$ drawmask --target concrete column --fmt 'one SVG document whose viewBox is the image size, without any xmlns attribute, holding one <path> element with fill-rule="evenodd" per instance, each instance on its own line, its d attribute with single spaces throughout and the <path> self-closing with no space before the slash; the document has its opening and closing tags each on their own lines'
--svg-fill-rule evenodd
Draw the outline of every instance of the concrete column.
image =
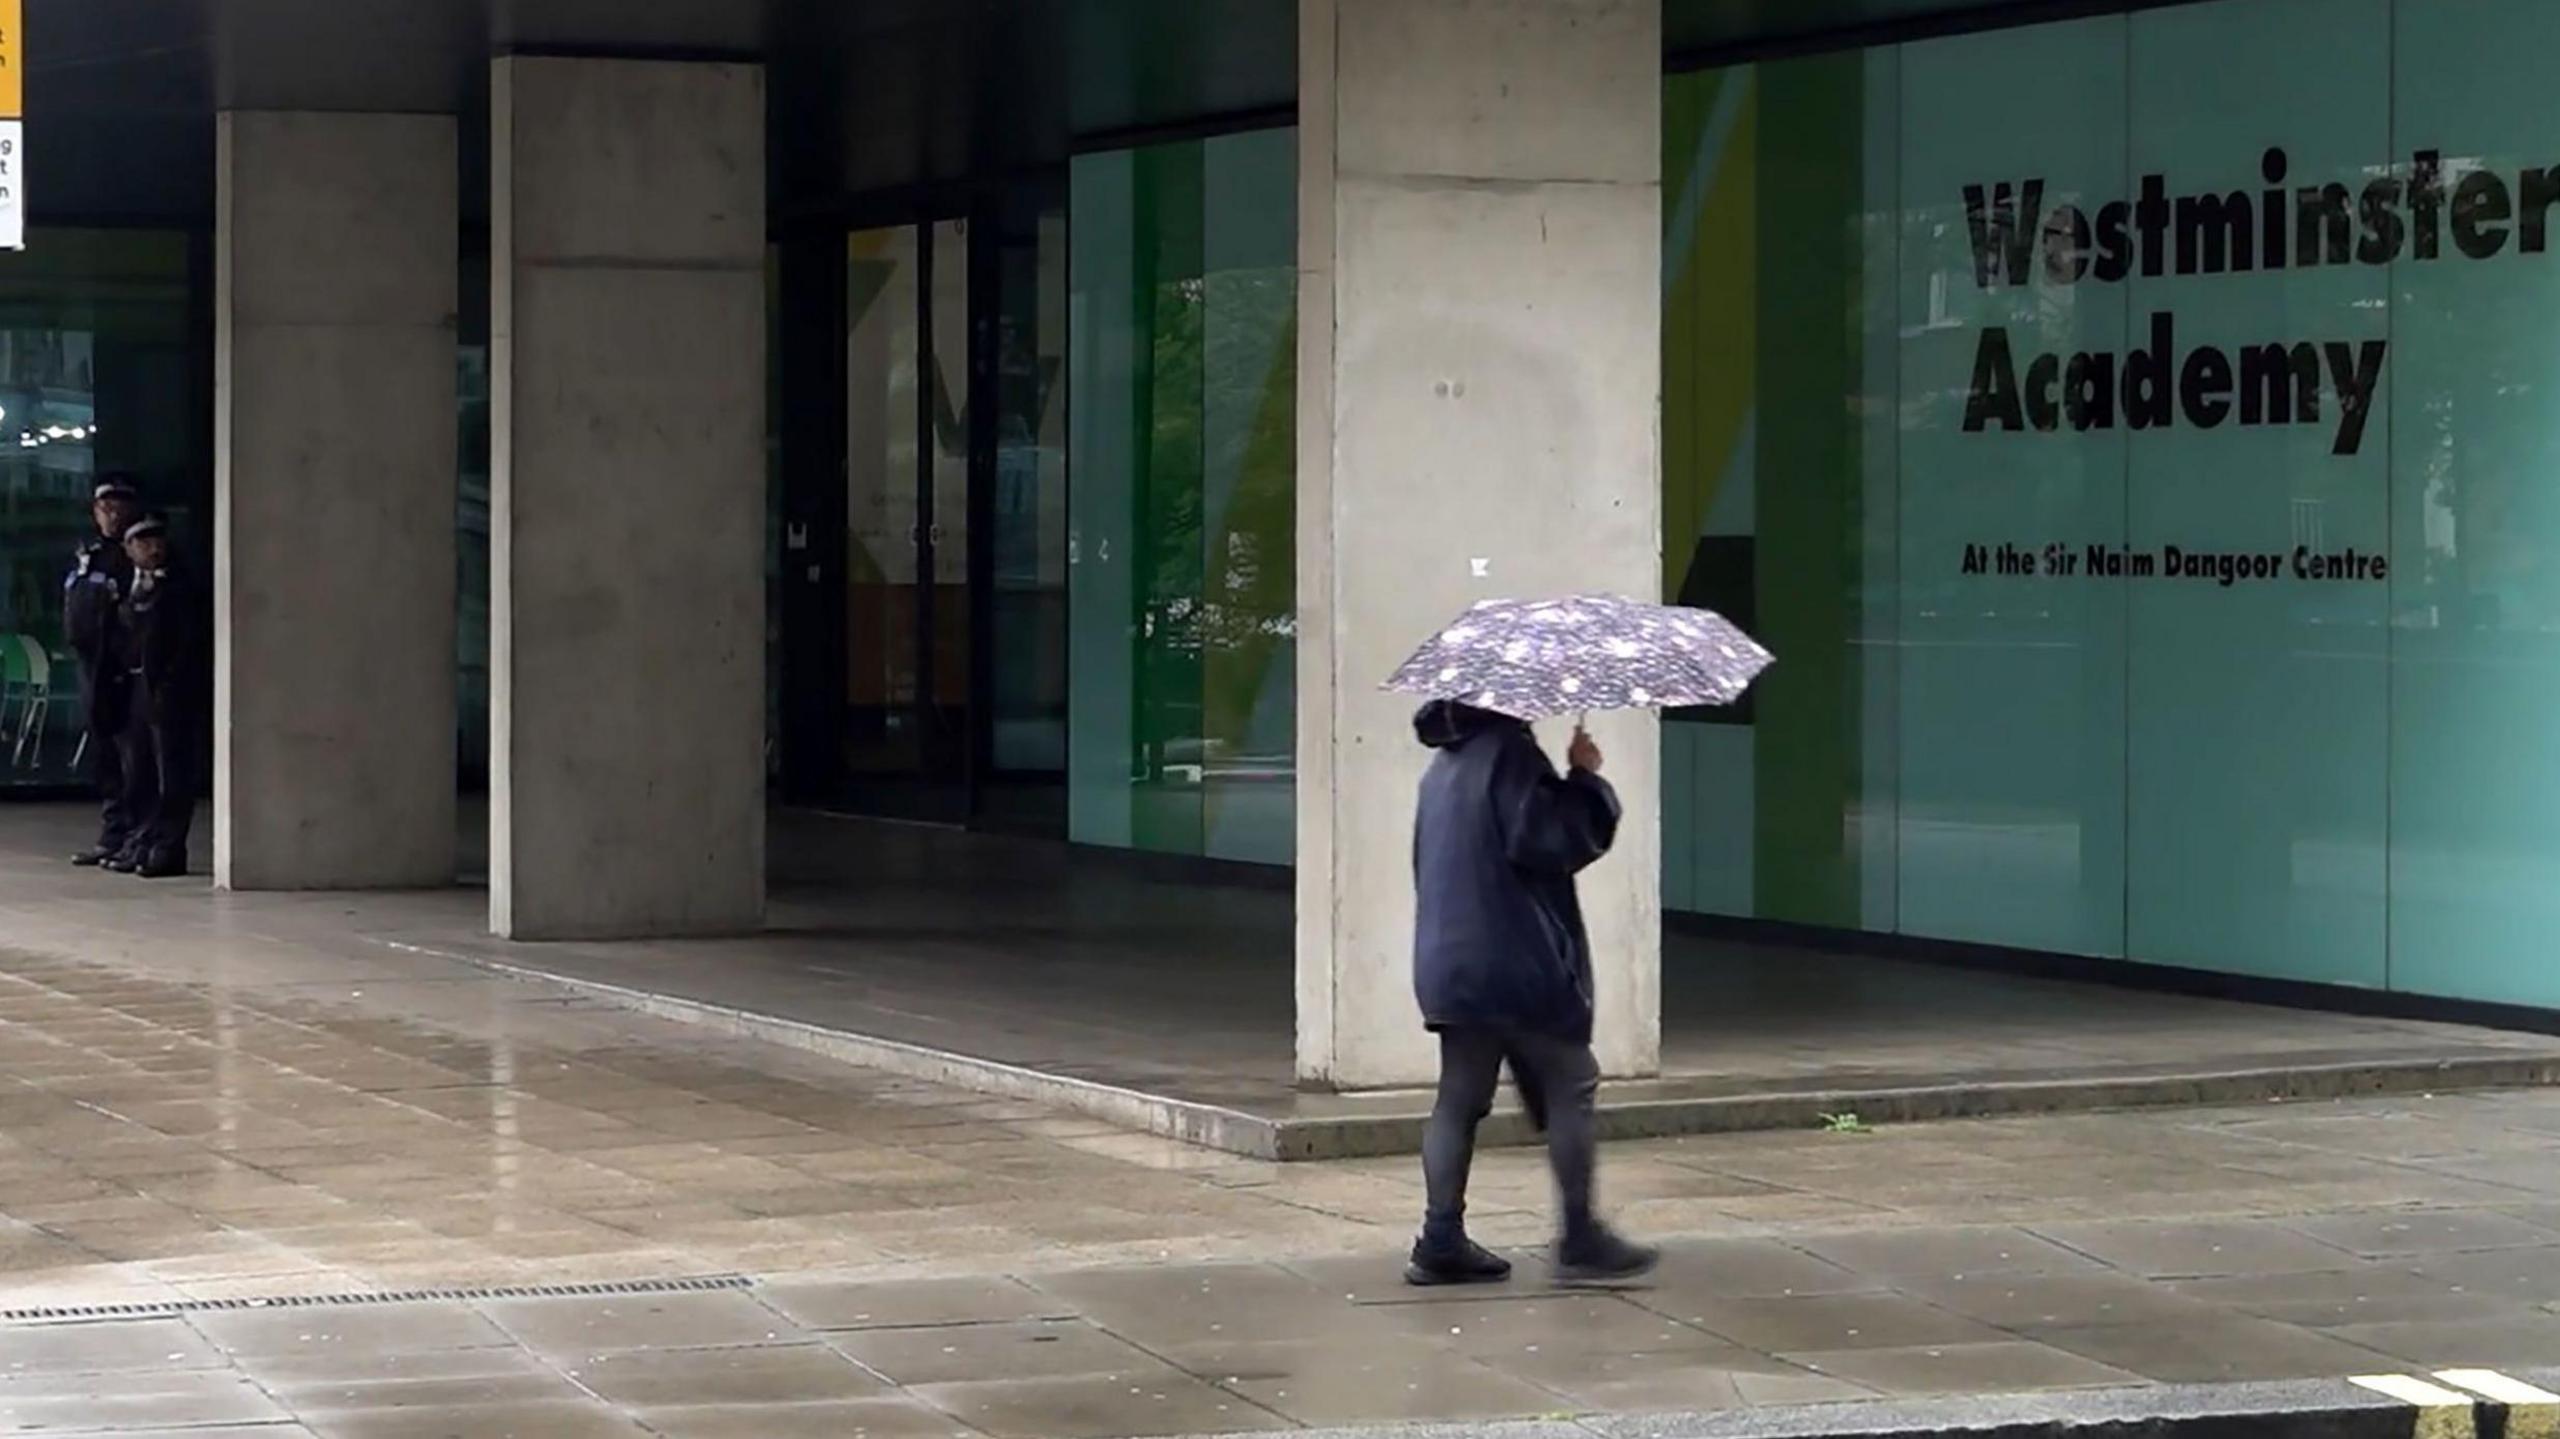
<svg viewBox="0 0 2560 1439">
<path fill-rule="evenodd" d="M 766 360 L 764 82 L 755 65 L 508 56 L 493 69 L 492 759 L 491 922 L 495 933 L 520 938 L 640 937 L 741 931 L 761 924 L 764 887 L 764 577 Z"/>
<path fill-rule="evenodd" d="M 1478 598 L 1607 589 L 1646 597 L 1660 593 L 1659 389 L 1661 0 L 1301 0 L 1299 478 L 1298 1072 L 1311 1087 L 1362 1088 L 1427 1082 L 1436 1066 L 1410 987 L 1412 804 L 1425 755 L 1411 736 L 1412 702 L 1377 687 L 1413 646 Z M 1659 1067 L 1658 728 L 1652 717 L 1611 715 L 1593 722 L 1628 813 L 1616 852 L 1584 877 L 1581 892 L 1596 953 L 1601 1060 L 1610 1075 L 1649 1074 Z"/>
<path fill-rule="evenodd" d="M 240 890 L 449 885 L 455 866 L 455 622 L 457 127 L 452 116 L 239 112 L 218 116 L 215 577 L 216 703 L 213 836 L 216 883 Z"/>
</svg>

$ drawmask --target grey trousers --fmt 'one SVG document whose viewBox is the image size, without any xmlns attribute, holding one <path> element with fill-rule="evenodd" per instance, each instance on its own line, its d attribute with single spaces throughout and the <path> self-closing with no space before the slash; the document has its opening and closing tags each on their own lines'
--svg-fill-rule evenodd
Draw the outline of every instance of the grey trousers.
<svg viewBox="0 0 2560 1439">
<path fill-rule="evenodd" d="M 1466 1192 L 1480 1122 L 1489 1114 L 1506 1062 L 1534 1121 L 1543 1125 L 1560 1200 L 1562 1232 L 1569 1239 L 1590 1230 L 1596 1145 L 1595 1098 L 1600 1076 L 1591 1047 L 1531 1034 L 1471 1029 L 1441 1032 L 1441 1069 L 1436 1102 L 1423 1139 L 1427 1200 L 1425 1240 L 1447 1244 L 1463 1237 Z"/>
</svg>

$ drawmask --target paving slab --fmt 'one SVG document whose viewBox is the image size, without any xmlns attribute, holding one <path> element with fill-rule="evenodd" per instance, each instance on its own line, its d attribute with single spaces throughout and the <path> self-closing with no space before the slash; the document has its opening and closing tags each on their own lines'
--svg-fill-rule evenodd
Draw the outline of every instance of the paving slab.
<svg viewBox="0 0 2560 1439">
<path fill-rule="evenodd" d="M 791 1320 L 812 1331 L 909 1328 L 1077 1317 L 1076 1305 L 1005 1276 L 876 1282 L 814 1281 L 771 1285 L 762 1290 L 763 1301 Z"/>
<path fill-rule="evenodd" d="M 1516 1354 L 1491 1363 L 1437 1344 L 1410 1338 L 1349 1342 L 1322 1338 L 1296 1341 L 1186 1346 L 1167 1350 L 1167 1358 L 1196 1377 L 1250 1399 L 1262 1408 L 1302 1424 L 1331 1425 L 1419 1420 L 1497 1419 L 1574 1407 L 1558 1389 L 1541 1384 Z M 1589 1351 L 1565 1354 L 1557 1356 L 1580 1368 L 1593 1363 Z"/>
<path fill-rule="evenodd" d="M 1231 1392 L 1170 1371 L 1163 1374 L 1061 1377 L 933 1384 L 917 1388 L 917 1395 L 975 1429 L 998 1439 L 1134 1439 L 1201 1432 L 1226 1434 L 1296 1428 L 1286 1418 Z"/>
<path fill-rule="evenodd" d="M 1135 1381 L 1172 1372 L 1163 1361 L 1082 1320 L 1060 1322 L 1039 1321 L 894 1330 L 868 1330 L 829 1335 L 830 1342 L 856 1360 L 895 1383 L 909 1388 L 990 1378 L 1102 1377 Z"/>
<path fill-rule="evenodd" d="M 1667 1243 L 1661 1273 L 1621 1292 L 1559 1292 L 1541 1261 L 1550 1183 L 1535 1152 L 1491 1151 L 1479 1160 L 1476 1215 L 1520 1272 L 1495 1290 L 1411 1292 L 1398 1277 L 1422 1189 L 1408 1158 L 1290 1165 L 1215 1153 L 949 1085 L 682 1025 L 390 943 L 350 950 L 348 901 L 331 896 L 150 898 L 22 862 L 0 847 L 0 1251 L 25 1260 L 0 1291 L 0 1397 L 29 1407 L 114 1391 L 136 1419 L 287 1434 L 716 1434 L 1036 1432 L 1043 1405 L 1078 1432 L 1461 1419 L 1469 1432 L 1634 1434 L 1633 1410 L 1684 1410 L 1708 1428 L 1766 1420 L 1849 1427 L 1920 1412 L 1871 1395 L 2033 1389 L 2036 1402 L 1969 1398 L 1990 1414 L 2077 1414 L 2091 1384 L 2177 1406 L 2189 1380 L 2399 1374 L 2514 1362 L 2560 1340 L 2560 1093 L 2439 1094 L 1887 1125 L 1858 1136 L 1783 1129 L 1612 1145 L 1602 1175 L 1612 1207 Z M 272 1401 L 254 1422 L 224 1416 L 243 1394 Z"/>
<path fill-rule="evenodd" d="M 914 1399 L 895 1399 L 808 1403 L 785 1402 L 645 1408 L 635 1411 L 635 1418 L 661 1439 L 982 1439 L 980 1432 L 950 1415 Z"/>
</svg>

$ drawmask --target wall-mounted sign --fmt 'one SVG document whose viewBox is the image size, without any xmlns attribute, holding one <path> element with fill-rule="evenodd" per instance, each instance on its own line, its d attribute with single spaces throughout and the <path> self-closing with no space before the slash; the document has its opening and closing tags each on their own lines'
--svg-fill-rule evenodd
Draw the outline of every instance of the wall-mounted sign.
<svg viewBox="0 0 2560 1439">
<path fill-rule="evenodd" d="M 25 213 L 24 162 L 24 76 L 23 0 L 0 0 L 0 248 L 19 250 L 24 248 Z"/>
<path fill-rule="evenodd" d="M 2044 179 L 1965 185 L 1963 195 L 1976 285 L 1983 290 L 2027 287 L 2038 278 L 2057 292 L 2089 280 L 2116 285 L 2131 278 L 2194 277 L 2433 262 L 2453 254 L 2472 260 L 2547 251 L 2550 210 L 2560 203 L 2560 167 L 2522 166 L 2514 174 L 2475 162 L 2450 163 L 2436 150 L 2418 150 L 2408 166 L 2366 178 L 2360 193 L 2337 180 L 2288 188 L 2290 157 L 2280 145 L 2260 156 L 2264 193 L 2218 188 L 2174 196 L 2162 173 L 2144 175 L 2139 199 L 2115 199 L 2093 209 L 2067 202 L 2048 206 Z M 2236 347 L 2178 348 L 2172 311 L 2150 313 L 2148 348 L 2038 354 L 2021 369 L 2005 325 L 1982 328 L 1963 420 L 1964 431 L 2159 429 L 2183 423 L 2207 431 L 2233 419 L 2242 426 L 2324 423 L 2323 392 L 2336 398 L 2333 454 L 2358 454 L 2381 381 L 2388 340 L 2275 340 Z"/>
</svg>

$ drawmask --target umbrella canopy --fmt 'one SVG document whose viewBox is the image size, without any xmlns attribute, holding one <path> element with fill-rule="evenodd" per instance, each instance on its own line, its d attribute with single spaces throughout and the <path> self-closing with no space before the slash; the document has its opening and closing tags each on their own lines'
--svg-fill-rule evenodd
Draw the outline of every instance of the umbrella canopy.
<svg viewBox="0 0 2560 1439">
<path fill-rule="evenodd" d="M 1640 602 L 1620 596 L 1596 594 L 1549 600 L 1491 600 L 1479 603 L 1424 644 L 1384 684 L 1390 690 L 1461 702 L 1527 720 L 1595 710 L 1662 708 L 1731 704 L 1774 657 L 1725 618 L 1710 611 Z"/>
</svg>

